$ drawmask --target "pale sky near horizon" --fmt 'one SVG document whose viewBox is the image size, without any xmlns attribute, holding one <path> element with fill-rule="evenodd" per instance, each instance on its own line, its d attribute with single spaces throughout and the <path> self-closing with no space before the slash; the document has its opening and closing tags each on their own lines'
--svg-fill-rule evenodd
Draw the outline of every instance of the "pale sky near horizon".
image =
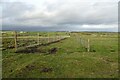
<svg viewBox="0 0 120 80">
<path fill-rule="evenodd" d="M 101 31 L 99 30 L 110 31 L 117 31 L 118 29 L 118 1 L 120 0 L 1 0 L 0 5 L 0 14 L 2 13 L 2 16 L 0 16 L 0 23 L 2 20 L 2 24 L 5 29 L 10 29 L 8 28 L 16 27 L 16 29 L 19 29 L 19 26 L 24 26 L 27 28 L 35 27 L 36 28 L 37 26 L 37 30 L 40 27 L 56 27 L 60 29 L 61 28 L 68 27 L 69 29 L 69 26 L 77 29 L 89 31 L 90 30 L 94 30 Z M 12 27 L 7 27 L 7 26 L 11 26 Z"/>
</svg>

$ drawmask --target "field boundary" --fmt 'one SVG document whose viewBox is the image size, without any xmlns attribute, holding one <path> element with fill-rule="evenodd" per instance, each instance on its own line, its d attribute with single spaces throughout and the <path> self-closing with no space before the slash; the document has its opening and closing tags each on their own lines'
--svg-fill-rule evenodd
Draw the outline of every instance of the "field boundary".
<svg viewBox="0 0 120 80">
<path fill-rule="evenodd" d="M 64 40 L 68 38 L 62 38 L 64 39 L 57 40 L 55 41 L 42 44 L 36 44 L 23 47 L 19 47 L 15 52 L 18 52 L 24 49 L 33 48 L 40 46 L 46 46 L 54 43 L 61 42 L 59 41 Z"/>
<path fill-rule="evenodd" d="M 13 43 L 13 47 L 15 50 L 16 53 L 17 51 L 17 50 L 22 49 L 26 48 L 25 49 L 39 46 L 43 45 L 47 45 L 58 42 L 65 39 L 70 37 L 71 36 L 63 35 L 57 35 L 49 36 L 49 33 L 47 33 L 47 36 L 41 36 L 39 32 L 34 35 L 35 36 L 28 34 L 29 35 L 24 35 L 23 33 L 23 36 L 19 35 L 17 31 L 14 31 L 13 34 L 15 35 L 7 37 L 3 37 L 1 38 L 8 39 L 13 39 L 12 45 Z M 27 42 L 27 43 L 24 42 L 28 41 Z"/>
</svg>

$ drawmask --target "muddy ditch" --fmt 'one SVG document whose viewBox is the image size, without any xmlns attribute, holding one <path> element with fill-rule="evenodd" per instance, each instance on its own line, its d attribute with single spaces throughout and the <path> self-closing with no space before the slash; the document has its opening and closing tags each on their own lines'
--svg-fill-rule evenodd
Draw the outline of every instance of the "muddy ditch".
<svg viewBox="0 0 120 80">
<path fill-rule="evenodd" d="M 41 69 L 40 68 L 40 72 L 46 72 L 44 73 L 48 72 L 52 72 L 53 70 L 53 68 L 45 67 Z"/>
<path fill-rule="evenodd" d="M 39 47 L 26 48 L 25 48 L 21 50 L 17 50 L 15 53 L 30 54 L 31 53 L 38 53 L 51 54 L 57 54 L 55 53 L 59 50 L 57 49 L 59 48 L 55 47 L 48 49 L 44 48 L 46 47 L 42 48 L 42 45 L 41 47 L 37 48 Z"/>
<path fill-rule="evenodd" d="M 57 52 L 59 48 L 58 47 L 54 47 L 49 49 L 46 49 L 45 46 L 49 46 L 51 44 L 60 42 L 62 40 L 67 39 L 65 38 L 63 39 L 52 42 L 44 44 L 37 45 L 37 46 L 28 47 L 24 47 L 18 48 L 18 50 L 14 53 L 21 53 L 25 54 L 34 53 L 39 53 L 52 54 L 56 54 L 56 52 Z"/>
<path fill-rule="evenodd" d="M 60 40 L 57 41 L 45 44 L 42 44 L 38 46 L 28 47 L 23 47 L 18 49 L 15 53 L 21 53 L 25 54 L 34 53 L 39 53 L 52 54 L 56 54 L 56 52 L 57 52 L 59 48 L 55 47 L 53 47 L 48 49 L 47 50 L 45 46 L 49 46 L 51 44 L 56 43 L 62 41 Z"/>
</svg>

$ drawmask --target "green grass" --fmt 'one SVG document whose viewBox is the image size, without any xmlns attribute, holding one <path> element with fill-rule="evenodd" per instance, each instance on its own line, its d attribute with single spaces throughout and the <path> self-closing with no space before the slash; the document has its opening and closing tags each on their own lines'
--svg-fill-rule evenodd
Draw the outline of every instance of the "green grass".
<svg viewBox="0 0 120 80">
<path fill-rule="evenodd" d="M 3 51 L 3 60 L 2 64 L 3 68 L 3 78 L 47 78 L 117 78 L 118 76 L 118 38 L 115 36 L 118 34 L 114 33 L 109 33 L 113 35 L 109 36 L 108 33 L 90 33 L 89 34 L 85 33 L 70 33 L 71 37 L 61 41 L 57 43 L 51 44 L 47 46 L 41 46 L 37 48 L 46 51 L 46 53 L 37 52 L 33 53 L 26 54 L 22 53 L 14 53 L 14 49 L 7 49 Z M 82 37 L 82 39 L 90 39 L 91 52 L 87 52 L 85 48 L 81 45 L 79 37 Z M 51 48 L 57 48 L 57 50 L 56 54 L 47 54 L 48 52 Z M 41 70 L 45 68 L 50 68 L 53 70 L 46 72 L 42 72 Z M 53 35 L 57 34 L 55 32 L 50 32 L 49 34 Z M 59 32 L 59 34 L 64 35 L 66 34 L 61 32 Z M 100 37 L 101 34 L 107 35 L 105 36 Z M 96 35 L 98 36 L 94 36 L 90 34 L 97 34 Z M 47 32 L 45 33 L 45 32 L 43 33 L 48 34 Z M 95 52 L 92 51 L 93 50 L 95 50 Z"/>
</svg>

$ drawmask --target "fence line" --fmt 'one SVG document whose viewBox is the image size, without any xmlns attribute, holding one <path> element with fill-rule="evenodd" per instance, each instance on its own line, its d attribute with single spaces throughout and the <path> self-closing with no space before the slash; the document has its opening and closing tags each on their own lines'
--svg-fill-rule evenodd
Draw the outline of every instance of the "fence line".
<svg viewBox="0 0 120 80">
<path fill-rule="evenodd" d="M 87 48 L 87 52 L 90 52 L 90 39 L 84 39 L 80 37 L 80 43 L 86 50 Z"/>
<path fill-rule="evenodd" d="M 52 36 L 50 37 L 49 32 L 48 35 L 46 37 L 42 37 L 40 36 L 40 33 L 37 33 L 36 36 L 26 36 L 25 38 L 24 36 L 21 37 L 21 36 L 18 36 L 18 35 L 16 31 L 14 32 L 14 37 L 4 37 L 4 38 L 13 38 L 14 39 L 14 48 L 15 48 L 15 53 L 18 50 L 18 48 L 20 48 L 20 47 L 34 47 L 34 46 L 38 46 L 42 44 L 49 44 L 50 43 L 56 42 L 60 40 L 62 40 L 71 36 L 62 36 L 61 38 L 60 36 Z M 28 42 L 25 44 L 25 40 L 30 41 L 30 44 L 28 44 L 28 46 L 26 46 L 27 43 L 29 43 L 29 42 Z M 21 46 L 22 42 L 19 41 L 23 41 L 24 43 L 23 44 L 24 44 L 24 46 L 23 45 Z M 34 42 L 33 44 L 31 44 L 32 42 Z M 22 39 L 22 40 L 21 40 Z M 42 40 L 41 39 L 42 39 Z M 31 41 L 30 40 L 31 40 Z"/>
</svg>

